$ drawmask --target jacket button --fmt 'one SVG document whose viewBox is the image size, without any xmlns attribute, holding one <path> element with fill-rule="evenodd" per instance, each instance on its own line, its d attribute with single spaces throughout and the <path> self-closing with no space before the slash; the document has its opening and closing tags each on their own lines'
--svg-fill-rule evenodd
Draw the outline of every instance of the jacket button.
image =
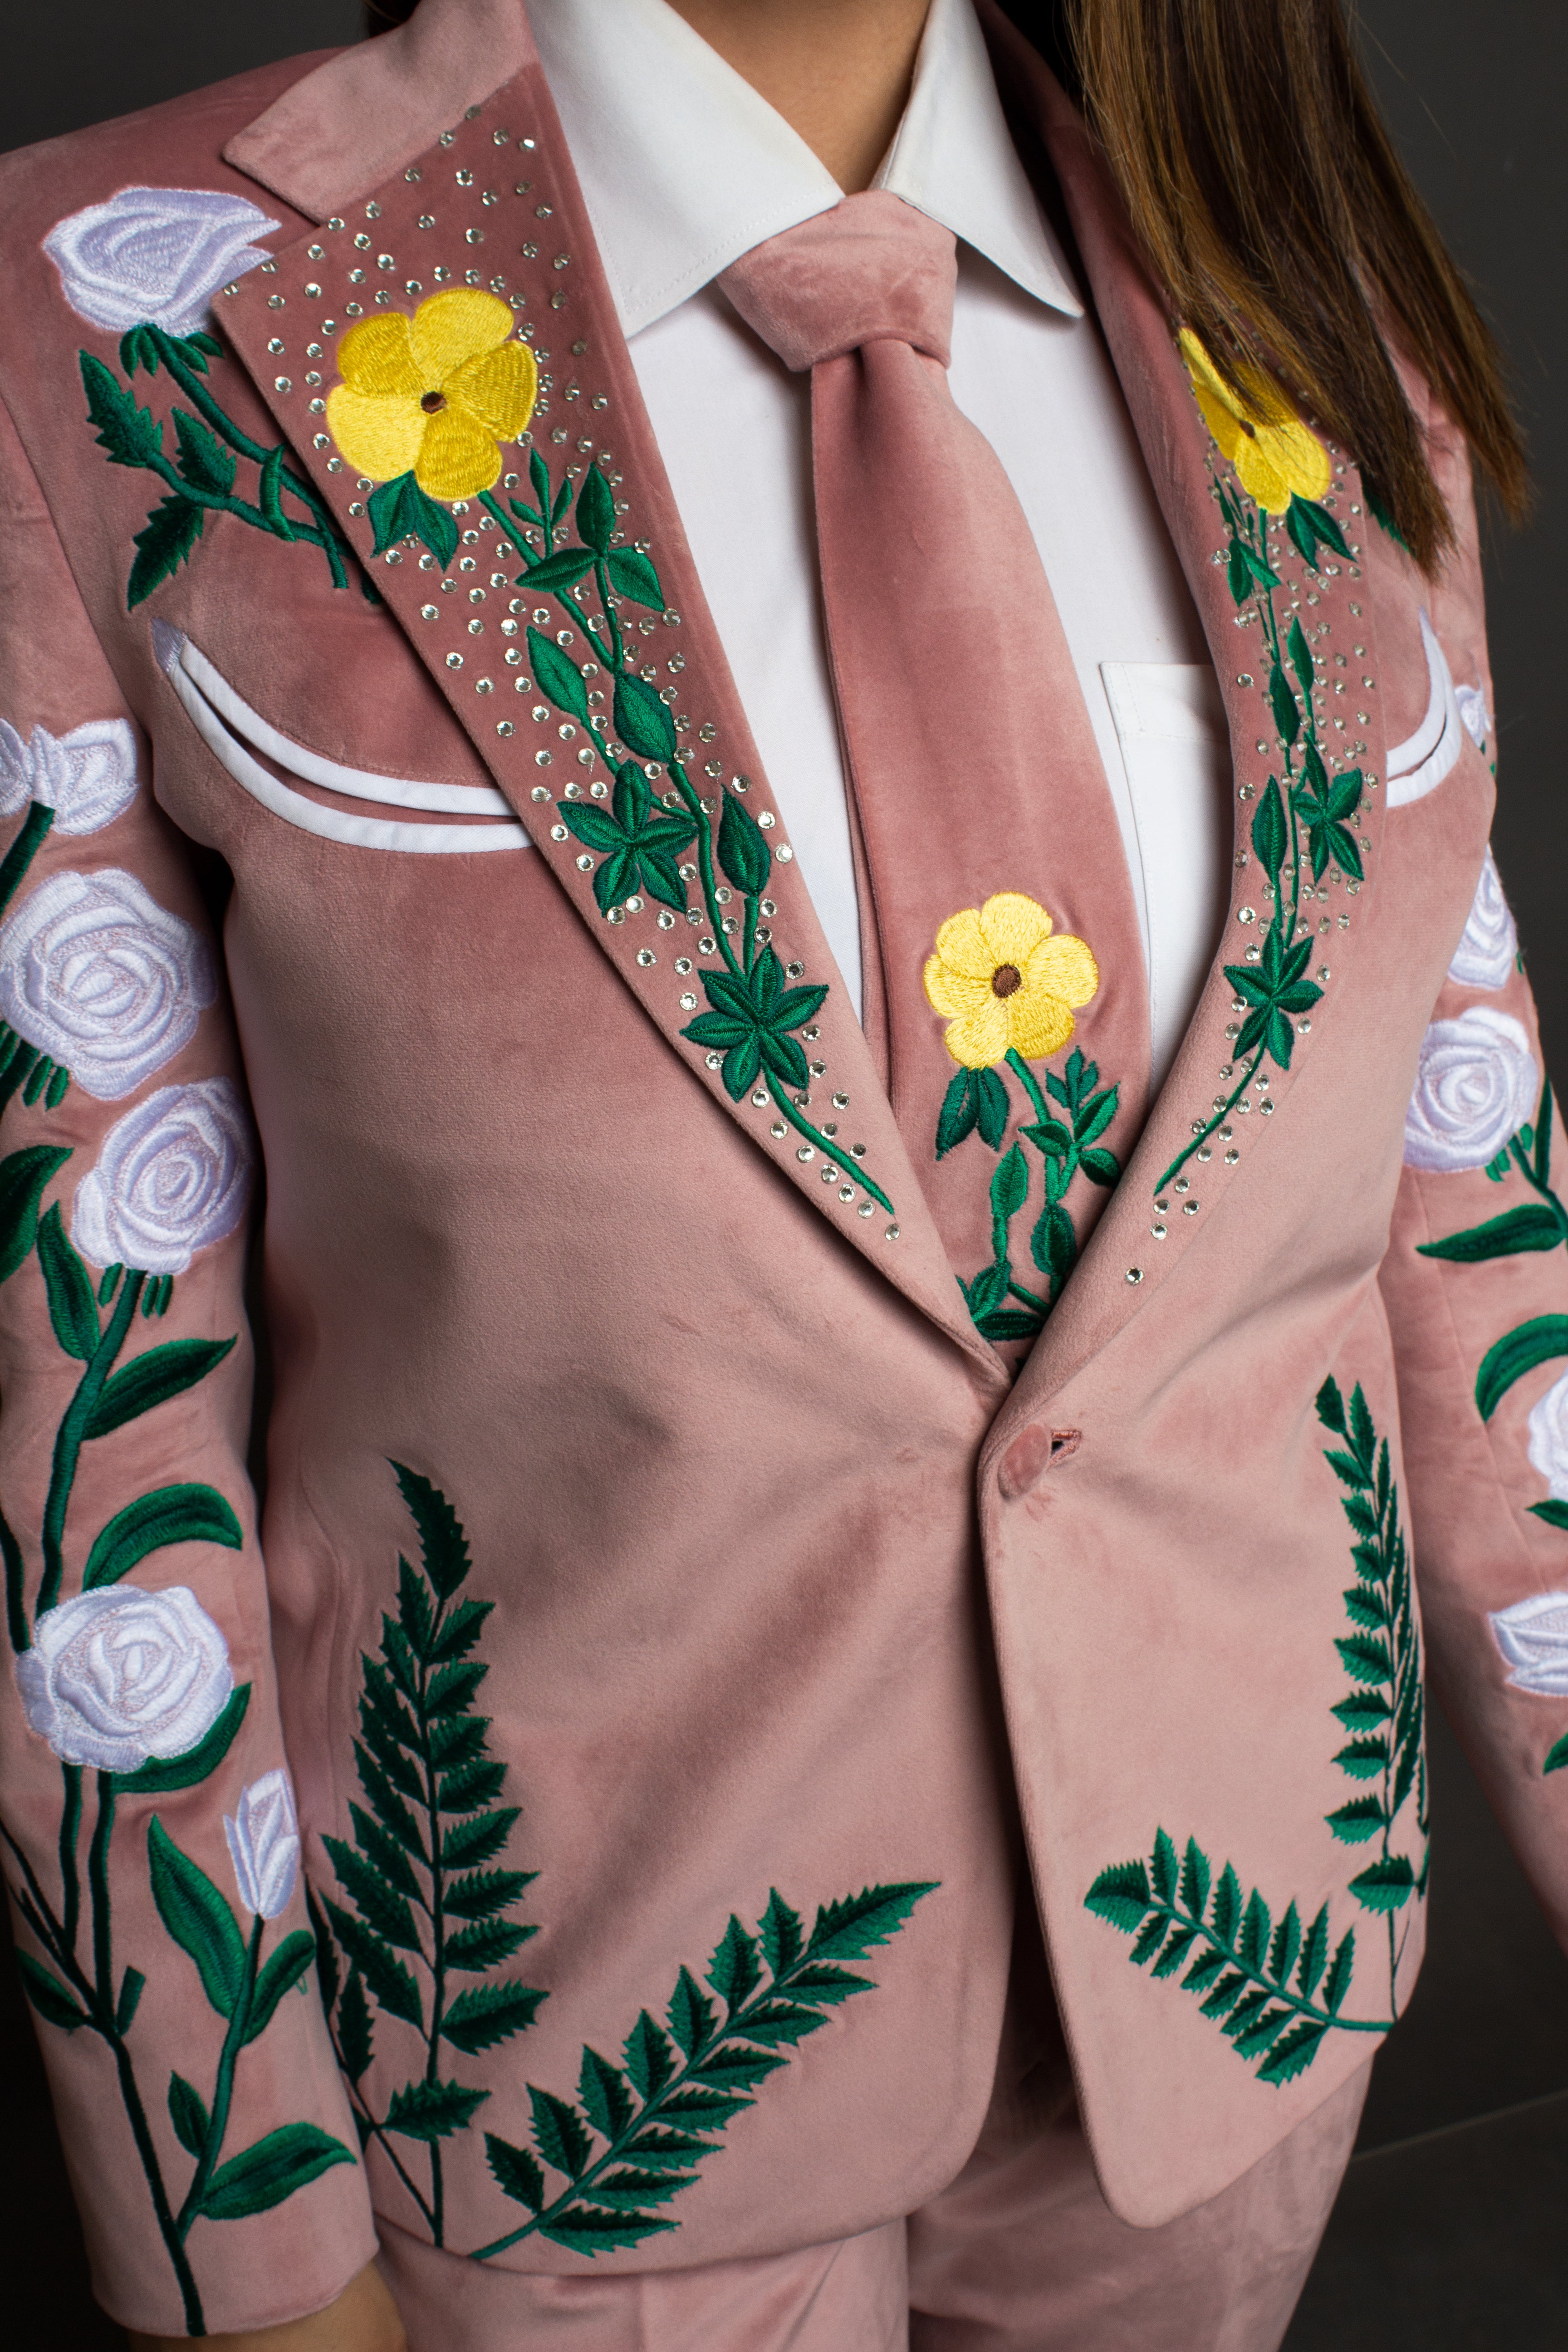
<svg viewBox="0 0 1568 2352">
<path fill-rule="evenodd" d="M 1008 1448 L 998 1467 L 998 1486 L 1004 1500 L 1014 1501 L 1031 1490 L 1046 1471 L 1076 1453 L 1082 1439 L 1079 1429 L 1051 1429 L 1036 1423 L 1026 1428 Z"/>
</svg>

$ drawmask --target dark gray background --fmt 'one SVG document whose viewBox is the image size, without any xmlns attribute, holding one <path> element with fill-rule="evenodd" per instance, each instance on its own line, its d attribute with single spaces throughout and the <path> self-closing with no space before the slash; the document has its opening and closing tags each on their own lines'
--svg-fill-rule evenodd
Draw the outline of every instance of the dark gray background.
<svg viewBox="0 0 1568 2352">
<path fill-rule="evenodd" d="M 1434 1734 L 1434 1867 L 1429 1959 L 1407 2019 L 1378 2063 L 1359 2148 L 1286 2352 L 1560 2352 L 1568 2340 L 1568 1973 L 1459 1754 L 1439 1722 Z M 1568 9 L 1562 0 L 1363 0 L 1359 11 L 1367 58 L 1406 160 L 1506 348 L 1536 473 L 1538 509 L 1522 532 L 1489 517 L 1486 532 L 1501 792 L 1494 839 L 1540 997 L 1548 1053 L 1559 1073 L 1568 1072 L 1568 949 L 1559 911 L 1568 866 L 1568 803 L 1561 747 L 1568 729 L 1568 676 L 1558 646 L 1563 602 L 1548 551 L 1568 519 L 1564 387 L 1567 383 Z M 357 37 L 358 0 L 13 0 L 0 103 L 0 150 L 37 141 L 287 55 Z M 92 2309 L 30 2031 L 8 1968 L 0 1970 L 0 2061 L 8 2119 L 0 2139 L 0 2257 L 14 2352 L 96 2352 L 121 2340 Z"/>
</svg>

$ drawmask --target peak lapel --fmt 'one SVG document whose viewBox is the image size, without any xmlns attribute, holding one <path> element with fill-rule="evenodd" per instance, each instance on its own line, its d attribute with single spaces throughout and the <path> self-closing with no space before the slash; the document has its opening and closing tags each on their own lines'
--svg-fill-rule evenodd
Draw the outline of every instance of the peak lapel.
<svg viewBox="0 0 1568 2352">
<path fill-rule="evenodd" d="M 542 73 L 531 56 L 502 89 L 475 103 L 367 197 L 355 197 L 219 296 L 215 313 L 369 573 L 610 963 L 694 1075 L 836 1230 L 1002 1384 L 1001 1365 L 973 1327 L 772 798 L 685 541 Z M 474 289 L 497 345 L 515 321 L 537 355 L 539 394 L 531 426 L 494 489 L 443 505 L 421 497 L 411 472 L 387 491 L 335 446 L 327 407 L 342 336 L 360 322 L 407 320 L 435 296 Z M 269 187 L 312 212 L 323 203 L 322 130 L 342 108 L 322 84 L 347 58 L 317 70 L 315 95 L 292 93 L 291 125 L 255 126 L 228 150 L 243 169 L 258 148 Z M 375 107 L 363 58 L 353 52 L 353 120 Z M 396 419 L 413 451 L 421 429 L 417 391 Z M 551 499 L 552 561 L 542 570 L 546 534 L 525 516 Z M 447 59 L 446 83 L 462 84 L 461 60 Z M 351 185 L 364 159 L 346 157 Z"/>
<path fill-rule="evenodd" d="M 1363 502 L 1359 475 L 1343 453 L 1326 444 L 1328 483 L 1310 503 L 1331 537 L 1263 510 L 1241 488 L 1201 415 L 1170 319 L 1138 253 L 1125 213 L 1081 119 L 1035 53 L 989 0 L 980 0 L 988 39 L 1026 165 L 1034 154 L 1058 184 L 1110 355 L 1208 642 L 1227 715 L 1235 784 L 1233 887 L 1222 941 L 1182 1046 L 1124 1175 L 1018 1382 L 1018 1412 L 1037 1409 L 1131 1318 L 1189 1249 L 1203 1246 L 1215 1209 L 1237 1187 L 1269 1181 L 1295 1081 L 1308 1055 L 1330 1050 L 1362 935 L 1372 910 L 1384 817 L 1385 732 L 1380 695 L 1361 681 L 1377 671 L 1376 644 L 1355 554 Z M 1355 638 L 1366 648 L 1344 705 L 1331 692 L 1331 657 Z M 1305 559 L 1297 530 L 1313 546 L 1315 562 Z M 1262 1038 L 1248 1034 L 1260 1009 Z"/>
</svg>

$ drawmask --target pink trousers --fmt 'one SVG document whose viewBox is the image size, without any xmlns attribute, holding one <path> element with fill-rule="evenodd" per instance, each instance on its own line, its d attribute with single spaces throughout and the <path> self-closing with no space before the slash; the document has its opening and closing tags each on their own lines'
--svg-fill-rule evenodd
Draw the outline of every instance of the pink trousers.
<svg viewBox="0 0 1568 2352">
<path fill-rule="evenodd" d="M 1014 1999 L 987 2121 L 967 2164 L 947 2189 L 921 2210 L 853 2238 L 727 2263 L 609 2276 L 542 2277 L 472 2264 L 383 2223 L 381 2263 L 403 2313 L 412 2352 L 1277 2352 L 1314 2255 L 1352 2147 L 1370 2068 L 1352 2078 L 1282 2144 L 1220 2196 L 1161 2229 L 1137 2230 L 1114 2218 L 1100 2192 L 1079 2118 L 1064 2045 L 1043 1979 L 1043 1956 L 1016 1970 Z"/>
</svg>

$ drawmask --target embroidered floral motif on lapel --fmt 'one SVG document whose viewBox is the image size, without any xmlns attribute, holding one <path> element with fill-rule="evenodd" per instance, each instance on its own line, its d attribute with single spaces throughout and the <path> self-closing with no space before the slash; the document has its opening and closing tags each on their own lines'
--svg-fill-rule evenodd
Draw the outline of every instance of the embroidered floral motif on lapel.
<svg viewBox="0 0 1568 2352">
<path fill-rule="evenodd" d="M 857 1247 L 966 1349 L 995 1367 L 965 1313 L 852 1008 L 845 998 L 748 737 L 684 542 L 542 77 L 529 69 L 373 196 L 222 289 L 216 314 L 387 602 L 610 960 L 658 1024 L 758 1143 Z M 499 383 L 496 359 L 527 345 L 535 373 L 528 457 L 503 442 L 517 423 L 519 376 Z M 468 345 L 440 343 L 431 312 L 456 295 L 468 307 Z M 500 327 L 502 303 L 520 321 L 521 344 L 480 334 L 479 299 Z M 721 730 L 684 706 L 701 690 L 726 714 Z M 353 466 L 373 457 L 403 469 L 385 478 Z M 450 430 L 449 411 L 467 409 L 467 436 Z M 460 485 L 459 440 L 477 470 Z"/>
</svg>

